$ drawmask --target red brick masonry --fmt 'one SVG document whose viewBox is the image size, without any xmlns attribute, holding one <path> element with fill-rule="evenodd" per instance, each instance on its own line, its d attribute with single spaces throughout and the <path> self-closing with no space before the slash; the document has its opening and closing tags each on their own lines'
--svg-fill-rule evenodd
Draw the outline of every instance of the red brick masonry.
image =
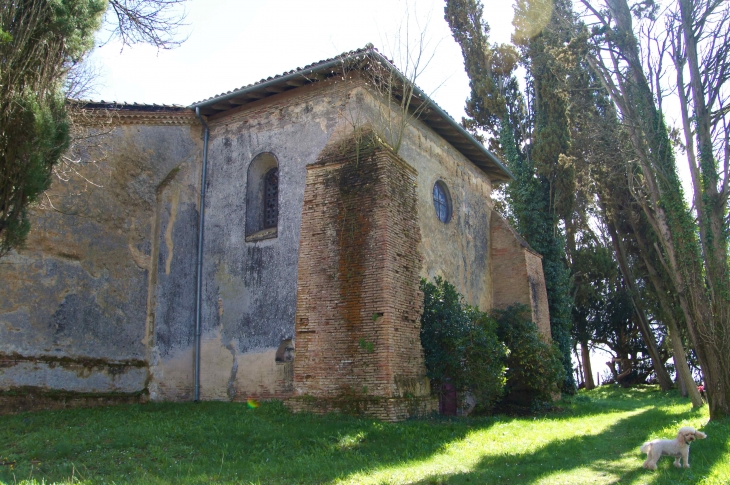
<svg viewBox="0 0 730 485">
<path fill-rule="evenodd" d="M 294 397 L 287 402 L 292 409 L 319 412 L 339 410 L 393 421 L 432 411 L 433 407 L 420 341 L 420 317 L 423 298 L 418 286 L 421 257 L 418 250 L 420 238 L 416 207 L 415 170 L 369 132 L 330 142 L 314 165 L 308 166 L 300 240 L 296 324 L 296 358 L 294 364 Z"/>
</svg>

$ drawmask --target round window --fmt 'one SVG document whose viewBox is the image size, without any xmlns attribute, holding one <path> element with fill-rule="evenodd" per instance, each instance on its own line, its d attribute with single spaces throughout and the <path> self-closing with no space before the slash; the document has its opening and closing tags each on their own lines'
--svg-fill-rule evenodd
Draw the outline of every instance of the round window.
<svg viewBox="0 0 730 485">
<path fill-rule="evenodd" d="M 433 188 L 433 201 L 437 217 L 444 223 L 448 223 L 451 218 L 452 209 L 451 204 L 451 200 L 448 189 L 442 181 L 437 181 Z"/>
</svg>

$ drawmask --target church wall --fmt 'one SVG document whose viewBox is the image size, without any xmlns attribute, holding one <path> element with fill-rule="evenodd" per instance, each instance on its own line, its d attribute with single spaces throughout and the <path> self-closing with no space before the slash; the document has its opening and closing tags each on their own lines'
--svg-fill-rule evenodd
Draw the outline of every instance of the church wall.
<svg viewBox="0 0 730 485">
<path fill-rule="evenodd" d="M 476 305 L 483 309 L 491 309 L 492 303 L 489 240 L 492 205 L 491 198 L 492 186 L 488 176 L 441 137 L 419 120 L 413 119 L 406 128 L 398 155 L 417 170 L 417 190 L 418 218 L 421 232 L 424 236 L 419 246 L 423 259 L 421 276 L 432 281 L 437 275 L 453 284 L 469 304 Z M 359 89 L 353 97 L 358 103 L 358 109 L 348 111 L 358 113 L 357 118 L 372 123 L 374 129 L 386 132 L 386 141 L 395 140 L 395 136 L 382 128 L 383 108 L 377 108 L 375 97 L 368 91 Z M 438 219 L 434 208 L 432 192 L 437 180 L 445 183 L 451 196 L 452 214 L 450 222 L 445 224 Z M 397 113 L 399 108 L 394 107 L 392 112 Z"/>
<path fill-rule="evenodd" d="M 492 215 L 492 233 L 491 248 L 493 264 L 493 278 L 494 284 L 493 291 L 494 307 L 503 309 L 516 304 L 521 304 L 531 308 L 532 318 L 544 340 L 549 340 L 551 336 L 548 301 L 541 256 L 531 250 L 524 241 L 520 239 L 504 218 L 494 211 Z"/>
<path fill-rule="evenodd" d="M 211 118 L 205 239 L 203 327 L 201 359 L 201 399 L 234 399 L 281 397 L 291 394 L 292 361 L 275 362 L 276 351 L 294 337 L 294 321 L 296 309 L 297 271 L 301 217 L 307 165 L 313 163 L 341 119 L 339 115 L 345 99 L 345 84 L 322 83 L 248 105 L 245 109 L 219 119 Z M 277 160 L 279 169 L 279 213 L 276 237 L 256 239 L 246 235 L 246 195 L 250 163 L 260 154 L 269 154 Z"/>
<path fill-rule="evenodd" d="M 31 230 L 25 247 L 4 257 L 0 269 L 3 288 L 0 305 L 0 390 L 47 391 L 128 395 L 144 393 L 151 381 L 147 363 L 176 346 L 171 338 L 151 342 L 156 321 L 175 329 L 159 335 L 192 333 L 186 309 L 189 285 L 193 288 L 190 255 L 195 253 L 194 222 L 197 218 L 196 180 L 199 176 L 199 128 L 193 127 L 194 117 L 173 115 L 162 121 L 143 113 L 135 120 L 128 119 L 135 113 L 126 112 L 116 117 L 110 133 L 88 140 L 85 146 L 77 145 L 68 157 L 79 162 L 56 167 L 67 181 L 55 179 L 47 195 L 32 212 Z M 158 291 L 149 291 L 153 283 Z"/>
<path fill-rule="evenodd" d="M 431 281 L 438 275 L 453 284 L 469 303 L 486 310 L 492 308 L 489 243 L 491 204 L 491 184 L 487 176 L 440 137 L 419 123 L 413 136 L 407 139 L 399 154 L 418 170 L 417 191 L 419 222 L 422 234 L 429 236 L 423 238 L 419 247 L 424 259 L 421 276 Z M 451 221 L 444 223 L 437 217 L 433 201 L 433 187 L 439 180 L 448 187 L 452 205 Z"/>
<path fill-rule="evenodd" d="M 54 185 L 51 194 L 58 210 L 36 210 L 27 248 L 4 258 L 0 276 L 10 284 L 0 303 L 0 389 L 26 388 L 130 395 L 147 392 L 152 400 L 191 400 L 193 390 L 196 254 L 202 144 L 202 129 L 190 110 L 168 115 L 136 114 L 127 108 L 101 143 L 79 150 L 83 160 L 100 160 L 79 170 L 85 177 Z M 373 97 L 358 80 L 342 82 L 326 81 L 294 90 L 209 118 L 210 134 L 203 272 L 201 399 L 285 398 L 295 392 L 293 355 L 301 226 L 307 171 L 336 133 L 350 133 L 367 124 L 378 131 Z M 443 276 L 473 303 L 488 309 L 492 304 L 489 246 L 490 183 L 488 177 L 420 121 L 407 127 L 399 158 L 413 169 L 416 212 L 414 219 L 423 237 L 412 245 L 418 248 L 421 277 Z M 252 160 L 263 154 L 279 168 L 279 216 L 276 232 L 246 233 L 248 172 Z M 432 200 L 433 183 L 440 180 L 449 187 L 453 208 L 451 221 L 447 225 L 437 219 Z"/>
<path fill-rule="evenodd" d="M 320 83 L 253 103 L 211 118 L 204 268 L 203 344 L 201 370 L 201 398 L 206 399 L 245 399 L 249 397 L 282 397 L 292 394 L 291 381 L 281 380 L 289 371 L 290 363 L 264 363 L 254 369 L 250 355 L 267 356 L 294 335 L 300 231 L 302 220 L 306 167 L 315 161 L 334 132 L 349 132 L 378 118 L 371 111 L 374 99 L 355 81 Z M 427 235 L 418 246 L 424 257 L 420 275 L 431 278 L 440 275 L 454 283 L 470 302 L 484 308 L 491 308 L 488 241 L 491 185 L 486 175 L 422 123 L 417 122 L 407 132 L 400 155 L 419 173 L 416 181 L 418 217 L 421 233 Z M 249 164 L 260 154 L 271 154 L 279 163 L 279 220 L 276 237 L 256 240 L 246 237 L 246 195 Z M 454 210 L 452 221 L 445 225 L 436 218 L 431 193 L 435 180 L 444 180 L 451 192 Z M 251 372 L 261 376 L 256 383 L 250 377 Z"/>
</svg>

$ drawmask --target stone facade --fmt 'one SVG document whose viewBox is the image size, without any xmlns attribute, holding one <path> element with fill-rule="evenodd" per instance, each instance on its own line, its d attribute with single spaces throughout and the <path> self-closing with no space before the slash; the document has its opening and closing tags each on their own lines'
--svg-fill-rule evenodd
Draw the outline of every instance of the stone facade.
<svg viewBox="0 0 730 485">
<path fill-rule="evenodd" d="M 540 257 L 526 247 L 492 208 L 491 186 L 508 178 L 505 170 L 436 107 L 403 124 L 402 143 L 397 154 L 388 146 L 393 133 L 379 122 L 378 113 L 392 108 L 356 71 L 334 76 L 335 61 L 327 61 L 197 104 L 207 122 L 209 135 L 202 273 L 200 396 L 205 400 L 287 399 L 292 409 L 313 411 L 346 410 L 394 421 L 433 409 L 419 338 L 419 277 L 441 276 L 453 283 L 471 304 L 487 309 L 519 302 L 531 305 L 534 319 L 549 339 L 549 321 Z M 114 113 L 107 132 L 94 147 L 76 148 L 77 165 L 78 178 L 55 182 L 50 193 L 55 206 L 35 209 L 27 247 L 11 254 L 0 263 L 0 277 L 8 284 L 0 300 L 0 391 L 47 390 L 179 401 L 192 399 L 194 386 L 196 281 L 203 128 L 192 109 L 133 105 L 88 105 L 89 112 Z M 276 173 L 277 211 L 274 226 L 261 224 L 263 174 Z M 436 181 L 448 187 L 452 219 L 446 224 L 435 215 L 432 193 Z"/>
</svg>

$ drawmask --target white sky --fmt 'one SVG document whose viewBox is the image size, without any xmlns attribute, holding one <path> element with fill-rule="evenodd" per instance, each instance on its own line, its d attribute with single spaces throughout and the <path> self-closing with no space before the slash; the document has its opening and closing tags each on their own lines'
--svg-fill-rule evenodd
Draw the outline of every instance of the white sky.
<svg viewBox="0 0 730 485">
<path fill-rule="evenodd" d="M 91 62 L 101 73 L 94 100 L 186 105 L 326 58 L 373 43 L 386 56 L 391 57 L 394 34 L 400 25 L 405 25 L 407 10 L 411 31 L 419 31 L 418 25 L 426 26 L 428 45 L 434 53 L 433 60 L 417 84 L 456 120 L 460 120 L 469 89 L 460 49 L 452 37 L 443 13 L 444 0 L 265 0 L 189 0 L 186 5 L 189 38 L 180 48 L 164 52 L 143 44 L 120 52 L 120 44 L 107 44 L 92 53 Z M 492 28 L 492 42 L 509 42 L 512 29 L 512 0 L 488 0 L 486 19 Z"/>
</svg>

